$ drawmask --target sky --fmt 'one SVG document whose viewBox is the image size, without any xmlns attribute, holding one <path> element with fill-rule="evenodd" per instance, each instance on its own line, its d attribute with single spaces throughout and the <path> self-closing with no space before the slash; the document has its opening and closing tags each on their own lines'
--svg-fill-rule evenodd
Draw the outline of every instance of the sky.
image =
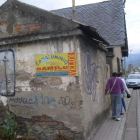
<svg viewBox="0 0 140 140">
<path fill-rule="evenodd" d="M 140 0 L 126 0 L 125 8 L 126 18 L 127 33 L 128 39 L 129 54 L 130 54 L 130 50 L 132 55 L 132 53 L 140 53 L 140 7 Z M 30 4 L 35 6 L 49 11 L 52 10 L 64 8 L 73 6 L 72 5 L 72 0 L 19 0 L 22 2 Z M 106 0 L 75 0 L 75 2 L 76 6 L 81 5 L 83 5 L 93 3 L 105 1 L 108 1 Z M 0 0 L 0 5 L 1 5 L 7 0 Z"/>
</svg>

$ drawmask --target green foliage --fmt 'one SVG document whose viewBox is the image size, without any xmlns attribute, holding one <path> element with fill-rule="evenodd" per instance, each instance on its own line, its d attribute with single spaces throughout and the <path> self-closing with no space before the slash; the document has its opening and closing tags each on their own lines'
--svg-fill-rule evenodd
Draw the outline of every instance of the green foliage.
<svg viewBox="0 0 140 140">
<path fill-rule="evenodd" d="M 0 125 L 2 125 L 0 128 L 0 133 L 2 134 L 3 138 L 11 140 L 13 140 L 16 132 L 19 128 L 19 126 L 15 121 L 15 115 L 14 115 L 10 112 L 7 111 L 6 114 L 7 112 L 7 116 L 4 120 L 3 126 L 2 123 L 2 118 L 0 118 Z"/>
</svg>

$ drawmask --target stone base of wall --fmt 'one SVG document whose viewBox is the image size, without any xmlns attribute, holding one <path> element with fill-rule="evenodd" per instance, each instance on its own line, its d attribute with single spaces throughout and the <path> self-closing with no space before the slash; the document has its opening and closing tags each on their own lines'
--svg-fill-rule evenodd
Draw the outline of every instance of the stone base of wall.
<svg viewBox="0 0 140 140">
<path fill-rule="evenodd" d="M 75 132 L 70 130 L 69 128 L 65 127 L 63 122 L 59 122 L 54 120 L 50 117 L 44 114 L 41 115 L 43 116 L 34 116 L 30 119 L 20 117 L 16 116 L 16 121 L 20 126 L 20 128 L 17 133 L 18 136 L 28 136 L 34 138 L 36 140 L 56 140 L 57 136 L 61 134 L 63 136 L 67 138 L 66 140 L 84 140 L 83 136 L 83 132 Z M 3 121 L 6 116 L 7 107 L 6 109 L 0 102 L 0 118 L 3 118 Z"/>
<path fill-rule="evenodd" d="M 69 139 L 65 139 L 67 140 L 71 139 L 72 140 L 85 140 L 83 136 L 83 132 L 75 132 L 70 130 L 69 128 L 65 127 L 63 122 L 59 122 L 54 120 L 50 117 L 44 114 L 40 115 L 42 116 L 34 116 L 30 119 L 20 117 L 16 116 L 16 122 L 20 125 L 20 129 L 18 130 L 17 135 L 22 136 L 28 136 L 34 138 L 36 139 L 34 140 L 56 140 L 57 136 L 59 133 L 63 136 L 65 136 Z M 86 140 L 90 140 L 93 139 L 94 136 L 100 127 L 101 125 L 109 114 L 110 110 L 108 108 L 107 110 L 96 116 L 96 117 L 89 125 L 88 130 L 86 133 Z M 6 112 L 8 109 L 6 106 L 5 108 L 1 102 L 0 105 L 0 118 L 6 118 L 7 116 Z"/>
<path fill-rule="evenodd" d="M 34 116 L 30 119 L 20 118 L 22 117 L 17 117 L 16 121 L 21 127 L 20 132 L 19 130 L 18 134 L 23 136 L 24 135 L 28 135 L 28 134 L 33 137 L 33 136 L 39 139 L 44 140 L 55 140 L 55 139 L 59 133 L 60 132 L 63 136 L 63 134 L 67 136 L 69 138 L 73 138 L 75 135 L 75 139 L 73 140 L 82 140 L 83 135 L 82 131 L 81 133 L 72 131 L 68 128 L 65 127 L 63 122 L 59 122 L 55 121 L 50 117 L 44 114 L 41 115 L 43 116 Z"/>
</svg>

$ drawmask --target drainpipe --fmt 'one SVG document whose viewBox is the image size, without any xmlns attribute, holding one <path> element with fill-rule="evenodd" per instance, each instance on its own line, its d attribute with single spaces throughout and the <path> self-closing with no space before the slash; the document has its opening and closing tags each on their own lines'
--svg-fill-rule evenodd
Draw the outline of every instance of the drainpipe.
<svg viewBox="0 0 140 140">
<path fill-rule="evenodd" d="M 72 0 L 73 10 L 73 20 L 76 20 L 76 15 L 75 4 L 75 0 Z"/>
</svg>

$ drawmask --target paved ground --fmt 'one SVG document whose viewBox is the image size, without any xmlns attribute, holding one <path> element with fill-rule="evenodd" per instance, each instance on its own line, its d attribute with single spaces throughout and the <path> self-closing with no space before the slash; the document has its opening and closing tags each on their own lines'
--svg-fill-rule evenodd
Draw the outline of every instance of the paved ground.
<svg viewBox="0 0 140 140">
<path fill-rule="evenodd" d="M 92 139 L 95 140 L 140 140 L 140 139 L 137 139 L 136 135 L 137 131 L 136 122 L 138 122 L 136 115 L 137 116 L 136 110 L 137 111 L 138 109 L 140 113 L 140 111 L 137 106 L 138 106 L 138 102 L 137 104 L 138 99 L 140 99 L 140 92 L 138 91 L 134 91 L 133 93 L 133 89 L 130 89 L 131 95 L 132 93 L 132 98 L 127 98 L 125 95 L 125 101 L 127 110 L 125 114 L 123 115 L 121 115 L 121 121 L 116 121 L 112 119 L 111 112 L 110 114 L 99 129 L 94 138 Z M 139 96 L 139 98 L 137 98 L 137 93 Z M 131 137 L 131 139 L 126 139 L 129 137 Z M 132 105 L 130 107 L 129 109 L 129 105 L 130 105 Z M 131 104 L 130 103 L 130 99 L 131 100 Z M 134 111 L 133 109 L 134 107 Z M 140 122 L 140 119 L 139 120 Z M 129 123 L 130 122 L 132 123 Z"/>
<path fill-rule="evenodd" d="M 137 128 L 138 136 L 138 140 L 140 140 L 140 90 L 137 90 Z"/>
<path fill-rule="evenodd" d="M 137 130 L 137 90 L 133 90 L 133 94 L 132 95 L 130 104 L 129 109 L 127 114 L 127 118 L 126 123 L 124 134 L 124 140 L 137 140 L 137 133 L 138 135 Z"/>
</svg>

